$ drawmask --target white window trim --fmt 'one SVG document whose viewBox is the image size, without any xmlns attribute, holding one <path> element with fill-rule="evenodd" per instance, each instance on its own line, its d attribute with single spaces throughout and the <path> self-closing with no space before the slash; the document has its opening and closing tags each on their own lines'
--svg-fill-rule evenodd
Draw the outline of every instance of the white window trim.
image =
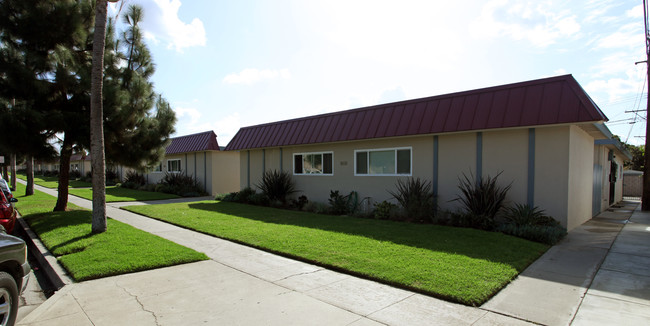
<svg viewBox="0 0 650 326">
<path fill-rule="evenodd" d="M 293 175 L 300 176 L 333 176 L 334 174 L 334 155 L 333 151 L 323 151 L 321 152 L 309 152 L 293 153 L 292 156 L 292 171 Z M 307 173 L 302 173 L 300 174 L 295 173 L 295 156 L 300 155 L 314 155 L 316 154 L 331 154 L 332 156 L 332 173 L 311 174 Z M 304 165 L 303 167 L 303 172 L 304 172 Z"/>
<path fill-rule="evenodd" d="M 391 148 L 384 148 L 364 149 L 354 150 L 354 167 L 353 165 L 354 172 L 354 176 L 358 176 L 365 177 L 367 176 L 372 177 L 381 177 L 386 176 L 390 177 L 399 176 L 412 176 L 413 172 L 413 151 L 412 147 L 395 147 Z M 397 171 L 397 150 L 409 150 L 410 158 L 409 165 L 410 163 L 409 170 L 410 172 L 407 174 L 400 174 L 396 173 L 390 174 L 370 174 L 370 157 L 369 153 L 376 151 L 390 151 L 390 150 L 394 151 L 395 155 L 395 171 Z M 357 174 L 357 152 L 364 152 L 368 153 L 367 158 L 367 169 L 368 173 L 364 174 Z"/>
<path fill-rule="evenodd" d="M 166 160 L 167 164 L 167 172 L 170 173 L 178 173 L 182 172 L 182 170 L 181 159 L 168 159 Z M 180 170 L 176 171 L 170 171 L 169 168 L 169 162 L 171 161 L 177 161 L 179 162 L 178 166 L 179 165 Z"/>
</svg>

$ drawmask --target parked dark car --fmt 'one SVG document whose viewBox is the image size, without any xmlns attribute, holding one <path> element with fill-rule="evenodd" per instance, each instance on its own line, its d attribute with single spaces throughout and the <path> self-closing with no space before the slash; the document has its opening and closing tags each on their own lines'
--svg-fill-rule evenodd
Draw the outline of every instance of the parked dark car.
<svg viewBox="0 0 650 326">
<path fill-rule="evenodd" d="M 12 233 L 16 222 L 16 211 L 14 205 L 14 203 L 18 201 L 16 198 L 12 197 L 10 199 L 6 197 L 4 191 L 0 191 L 0 225 L 5 229 L 7 233 Z"/>
<path fill-rule="evenodd" d="M 9 235 L 0 226 L 0 326 L 10 325 L 14 325 L 16 319 L 19 303 L 19 296 L 24 289 L 28 281 L 29 274 L 31 269 L 27 260 L 27 248 L 25 243 L 22 239 Z"/>
</svg>

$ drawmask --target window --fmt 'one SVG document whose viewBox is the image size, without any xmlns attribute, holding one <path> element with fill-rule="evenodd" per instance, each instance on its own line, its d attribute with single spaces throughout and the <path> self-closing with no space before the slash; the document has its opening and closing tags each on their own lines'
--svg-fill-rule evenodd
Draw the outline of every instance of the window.
<svg viewBox="0 0 650 326">
<path fill-rule="evenodd" d="M 385 149 L 359 150 L 355 151 L 355 175 L 411 175 L 411 148 L 397 148 L 395 149 Z"/>
<path fill-rule="evenodd" d="M 79 164 L 77 163 L 73 163 L 75 164 L 71 164 L 71 169 L 69 170 L 74 171 L 79 171 Z"/>
<path fill-rule="evenodd" d="M 333 152 L 324 152 L 322 153 L 304 153 L 294 154 L 294 175 L 333 175 Z"/>
<path fill-rule="evenodd" d="M 167 171 L 170 172 L 181 172 L 181 160 L 179 159 L 170 159 L 172 160 L 167 160 Z"/>
<path fill-rule="evenodd" d="M 152 171 L 155 172 L 162 172 L 162 162 L 158 164 L 159 165 L 154 166 Z"/>
</svg>

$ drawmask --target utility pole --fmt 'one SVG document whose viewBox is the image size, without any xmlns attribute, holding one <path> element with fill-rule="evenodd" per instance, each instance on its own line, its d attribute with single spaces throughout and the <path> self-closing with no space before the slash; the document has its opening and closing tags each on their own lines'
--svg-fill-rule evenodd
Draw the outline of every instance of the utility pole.
<svg viewBox="0 0 650 326">
<path fill-rule="evenodd" d="M 648 136 L 650 133 L 650 121 L 647 120 L 647 117 L 650 117 L 650 40 L 648 32 L 648 17 L 647 0 L 643 0 L 644 22 L 645 29 L 644 30 L 646 57 L 646 63 L 648 78 L 648 100 L 646 109 L 646 128 L 645 151 L 643 182 L 642 205 L 642 211 L 650 211 L 650 138 Z"/>
</svg>

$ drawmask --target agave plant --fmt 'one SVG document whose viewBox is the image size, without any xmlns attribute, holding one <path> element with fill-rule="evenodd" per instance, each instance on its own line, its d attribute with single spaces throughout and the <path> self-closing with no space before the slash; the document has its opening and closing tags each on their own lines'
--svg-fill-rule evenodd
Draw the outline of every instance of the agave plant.
<svg viewBox="0 0 650 326">
<path fill-rule="evenodd" d="M 410 178 L 406 181 L 398 179 L 396 186 L 397 190 L 394 192 L 389 190 L 388 192 L 396 199 L 404 210 L 407 218 L 419 221 L 424 221 L 433 218 L 435 211 L 435 195 L 431 189 L 431 182 L 420 180 L 420 178 Z"/>
<path fill-rule="evenodd" d="M 463 173 L 463 178 L 459 178 L 459 187 L 461 194 L 455 199 L 461 202 L 466 213 L 471 227 L 483 229 L 493 229 L 495 225 L 495 218 L 497 214 L 503 207 L 507 193 L 511 187 L 512 183 L 504 187 L 498 185 L 498 178 L 501 174 L 501 172 L 494 177 L 489 176 L 475 180 L 474 176 L 469 177 Z"/>
<path fill-rule="evenodd" d="M 271 201 L 278 201 L 284 204 L 287 202 L 287 197 L 297 191 L 290 174 L 286 171 L 280 171 L 275 170 L 271 171 L 265 171 L 260 182 L 257 186 L 268 198 Z"/>
</svg>

